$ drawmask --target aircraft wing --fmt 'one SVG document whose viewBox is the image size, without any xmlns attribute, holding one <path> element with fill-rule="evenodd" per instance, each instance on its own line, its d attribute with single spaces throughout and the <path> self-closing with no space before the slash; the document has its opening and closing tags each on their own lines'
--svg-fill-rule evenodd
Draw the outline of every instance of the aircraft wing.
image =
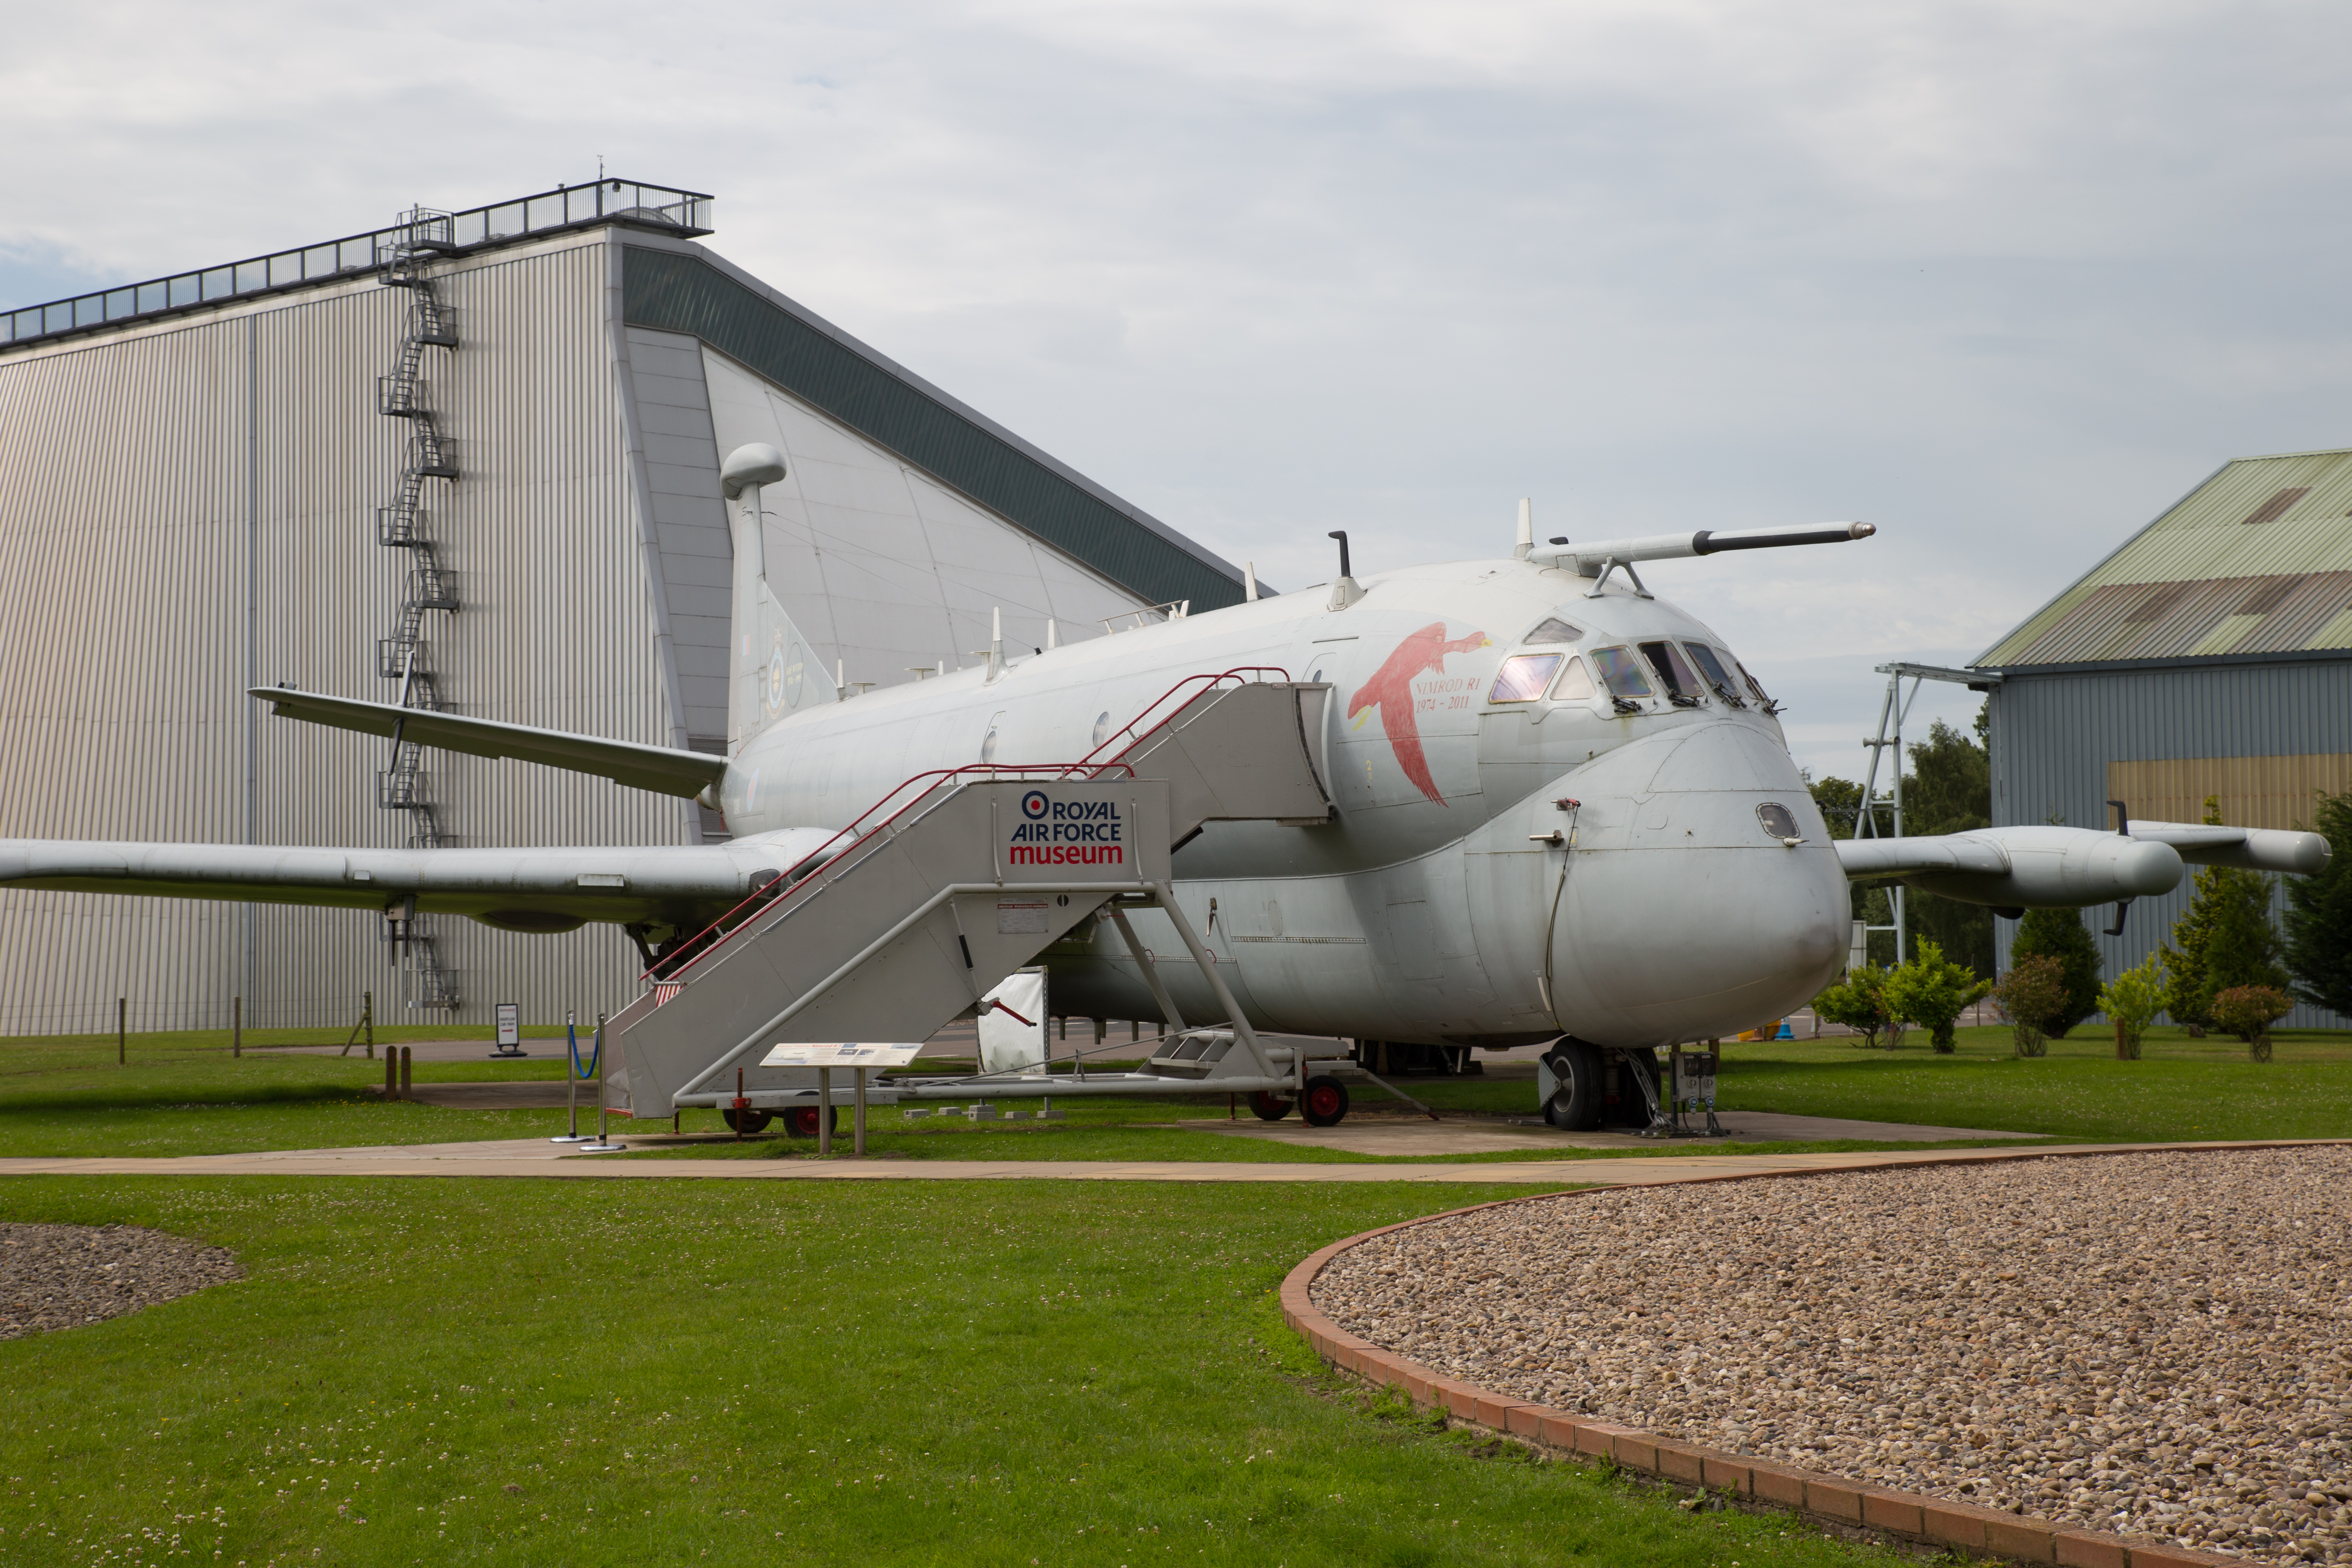
<svg viewBox="0 0 2352 1568">
<path fill-rule="evenodd" d="M 555 931 L 587 922 L 677 921 L 719 914 L 832 839 L 830 831 L 797 829 L 706 846 L 398 850 L 0 839 L 0 886 L 379 909 L 415 898 L 418 912 L 467 915 L 510 929 Z"/>
<path fill-rule="evenodd" d="M 721 780 L 728 766 L 725 758 L 435 711 L 327 695 L 280 686 L 249 688 L 249 695 L 269 702 L 276 715 L 389 738 L 397 727 L 404 741 L 484 757 L 518 759 L 607 778 L 626 787 L 691 798 Z"/>
<path fill-rule="evenodd" d="M 2308 875 L 2326 867 L 2330 854 L 2326 839 L 2314 833 L 2134 821 L 2126 834 L 2053 825 L 2017 825 L 1945 835 L 1836 841 L 1834 847 L 1850 881 L 1898 881 L 1933 894 L 2007 911 L 2032 907 L 2080 907 L 2163 894 L 2178 884 L 2185 862 Z"/>
<path fill-rule="evenodd" d="M 2009 872 L 2014 852 L 2048 852 L 2052 849 L 2095 847 L 2097 840 L 2118 838 L 2117 834 L 2064 828 L 1981 829 L 1960 834 L 1836 841 L 1834 845 L 1850 880 L 1862 880 L 1946 872 L 1995 874 Z M 2331 855 L 2326 839 L 2317 833 L 2209 825 L 2134 821 L 2128 823 L 2127 841 L 2168 845 L 2182 861 L 2194 864 L 2216 864 L 2281 873 L 2314 874 L 2325 868 Z"/>
</svg>

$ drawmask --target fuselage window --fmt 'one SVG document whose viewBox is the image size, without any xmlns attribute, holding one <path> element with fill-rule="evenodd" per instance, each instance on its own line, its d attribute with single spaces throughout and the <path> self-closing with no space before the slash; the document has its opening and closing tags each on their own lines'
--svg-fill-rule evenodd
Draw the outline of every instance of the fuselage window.
<svg viewBox="0 0 2352 1568">
<path fill-rule="evenodd" d="M 1801 831 L 1792 813 L 1783 805 L 1772 801 L 1758 805 L 1757 814 L 1767 833 L 1776 839 L 1784 841 L 1801 837 Z"/>
<path fill-rule="evenodd" d="M 1621 646 L 1591 650 L 1590 656 L 1600 677 L 1612 695 L 1621 698 L 1646 697 L 1654 695 L 1638 660 L 1629 649 Z"/>
<path fill-rule="evenodd" d="M 1552 695 L 1555 701 L 1588 700 L 1593 695 L 1594 690 L 1591 679 L 1580 659 L 1570 654 L 1554 685 Z"/>
<path fill-rule="evenodd" d="M 1547 619 L 1528 633 L 1523 642 L 1529 644 L 1559 644 L 1571 643 L 1579 640 L 1583 634 L 1580 629 L 1554 616 Z"/>
<path fill-rule="evenodd" d="M 1746 707 L 1746 703 L 1738 694 L 1738 685 L 1726 667 L 1725 657 L 1707 645 L 1694 642 L 1684 644 L 1686 651 L 1704 674 L 1718 697 L 1732 707 Z"/>
<path fill-rule="evenodd" d="M 1514 655 L 1504 662 L 1490 690 L 1488 701 L 1496 704 L 1531 701 L 1542 695 L 1563 657 L 1558 653 Z"/>
<path fill-rule="evenodd" d="M 1698 681 L 1678 648 L 1672 643 L 1655 642 L 1639 645 L 1668 688 L 1671 700 L 1679 706 L 1696 706 L 1700 699 L 1701 688 Z"/>
</svg>

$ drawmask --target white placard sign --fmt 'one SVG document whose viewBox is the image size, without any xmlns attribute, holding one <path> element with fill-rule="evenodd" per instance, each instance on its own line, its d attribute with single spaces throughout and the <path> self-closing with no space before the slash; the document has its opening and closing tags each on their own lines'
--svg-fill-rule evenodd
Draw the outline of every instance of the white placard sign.
<svg viewBox="0 0 2352 1568">
<path fill-rule="evenodd" d="M 496 1031 L 496 1044 L 502 1048 L 516 1046 L 520 1043 L 519 1015 L 519 1004 L 511 1002 L 499 1002 L 495 1006 Z"/>
<path fill-rule="evenodd" d="M 921 1050 L 921 1043 L 825 1042 L 780 1044 L 772 1047 L 760 1065 L 766 1067 L 861 1067 L 877 1069 L 908 1065 Z"/>
</svg>

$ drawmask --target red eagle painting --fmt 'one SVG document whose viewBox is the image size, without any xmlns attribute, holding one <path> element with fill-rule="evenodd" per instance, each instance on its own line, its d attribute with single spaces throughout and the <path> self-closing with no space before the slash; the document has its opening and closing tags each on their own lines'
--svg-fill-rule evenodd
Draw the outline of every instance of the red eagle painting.
<svg viewBox="0 0 2352 1568">
<path fill-rule="evenodd" d="M 1348 716 L 1358 721 L 1373 707 L 1380 707 L 1383 728 L 1403 773 L 1429 800 L 1445 805 L 1430 772 L 1418 729 L 1412 682 L 1424 674 L 1443 674 L 1445 656 L 1492 645 L 1485 633 L 1474 631 L 1460 639 L 1446 641 L 1444 623 L 1440 621 L 1407 635 L 1370 679 L 1356 691 Z"/>
</svg>

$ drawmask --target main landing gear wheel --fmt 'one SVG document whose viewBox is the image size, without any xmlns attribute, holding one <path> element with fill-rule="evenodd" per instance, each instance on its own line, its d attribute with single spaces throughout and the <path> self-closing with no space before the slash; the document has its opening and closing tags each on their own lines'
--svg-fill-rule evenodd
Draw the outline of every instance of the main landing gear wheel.
<svg viewBox="0 0 2352 1568">
<path fill-rule="evenodd" d="M 1543 1060 L 1559 1084 L 1544 1109 L 1544 1119 L 1556 1128 L 1568 1131 L 1589 1131 L 1600 1127 L 1603 1105 L 1602 1068 L 1599 1050 L 1580 1040 L 1561 1040 Z"/>
<path fill-rule="evenodd" d="M 1255 1091 L 1249 1094 L 1248 1101 L 1255 1114 L 1261 1119 L 1269 1122 L 1276 1122 L 1287 1117 L 1295 1103 L 1294 1100 L 1265 1091 Z"/>
<path fill-rule="evenodd" d="M 765 1130 L 772 1119 L 772 1113 L 766 1110 L 754 1108 L 740 1112 L 732 1107 L 724 1107 L 722 1111 L 722 1118 L 729 1128 L 747 1135 L 754 1134 Z"/>
<path fill-rule="evenodd" d="M 1303 1118 L 1307 1124 L 1318 1127 L 1335 1126 L 1343 1119 L 1349 1110 L 1349 1097 L 1345 1085 L 1331 1076 L 1319 1076 L 1307 1081 L 1299 1104 Z"/>
<path fill-rule="evenodd" d="M 787 1107 L 782 1113 L 787 1132 L 793 1136 L 814 1137 L 819 1134 L 819 1113 L 824 1114 L 828 1125 L 837 1128 L 837 1107 L 808 1105 Z"/>
</svg>

